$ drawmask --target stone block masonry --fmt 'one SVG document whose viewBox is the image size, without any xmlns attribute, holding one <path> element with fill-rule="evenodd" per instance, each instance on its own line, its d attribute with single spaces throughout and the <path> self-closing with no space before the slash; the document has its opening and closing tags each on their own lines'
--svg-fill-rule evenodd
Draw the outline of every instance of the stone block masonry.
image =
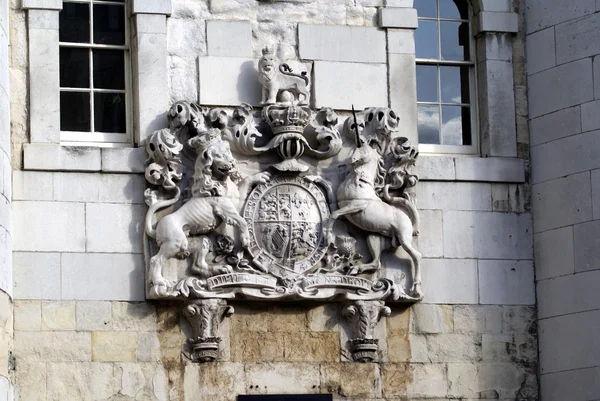
<svg viewBox="0 0 600 401">
<path fill-rule="evenodd" d="M 237 394 L 311 393 L 333 393 L 336 399 L 360 400 L 405 398 L 412 399 L 443 399 L 459 397 L 486 397 L 500 393 L 504 399 L 535 399 L 537 395 L 536 370 L 535 308 L 529 306 L 471 305 L 444 305 L 422 304 L 411 309 L 393 308 L 392 316 L 380 323 L 380 341 L 387 343 L 381 364 L 358 364 L 344 361 L 339 355 L 346 325 L 341 317 L 341 305 L 329 303 L 323 307 L 234 303 L 236 310 L 223 334 L 229 339 L 221 362 L 200 365 L 187 361 L 179 352 L 185 337 L 177 323 L 179 312 L 175 306 L 154 306 L 143 303 L 99 301 L 16 301 L 15 356 L 20 362 L 15 369 L 16 386 L 22 399 L 62 400 L 67 395 L 73 399 L 110 399 L 114 397 L 166 400 L 166 394 L 177 393 L 183 399 L 227 401 Z M 52 327 L 44 326 L 44 322 L 58 324 Z M 76 327 L 77 331 L 61 330 Z"/>
<path fill-rule="evenodd" d="M 55 121 L 28 115 L 27 48 L 39 53 L 43 47 L 28 42 L 27 14 L 10 17 L 18 40 L 12 45 L 16 91 L 10 102 L 18 114 L 12 119 L 13 147 L 34 138 L 13 160 L 13 179 L 0 179 L 5 196 L 12 181 L 14 299 L 14 383 L 18 400 L 233 400 L 237 394 L 333 393 L 336 400 L 360 401 L 473 399 L 537 400 L 537 331 L 534 301 L 531 214 L 524 202 L 515 206 L 512 195 L 528 186 L 527 160 L 515 158 L 515 129 L 508 120 L 495 119 L 502 132 L 489 158 L 421 154 L 417 167 L 421 181 L 417 196 L 423 219 L 418 245 L 423 254 L 423 302 L 412 307 L 392 304 L 392 315 L 374 329 L 380 345 L 379 363 L 358 364 L 349 362 L 350 327 L 342 317 L 340 304 L 277 304 L 232 302 L 236 312 L 220 326 L 221 361 L 208 364 L 193 364 L 181 353 L 190 330 L 177 304 L 159 304 L 145 301 L 143 248 L 144 186 L 144 148 L 75 148 L 58 146 L 54 137 L 38 130 L 27 133 L 28 119 L 50 125 Z M 390 106 L 400 115 L 401 133 L 416 141 L 417 120 L 413 1 L 407 0 L 259 1 L 251 0 L 137 0 L 132 4 L 135 35 L 131 49 L 134 67 L 134 123 L 138 132 L 134 143 L 143 145 L 146 134 L 164 126 L 167 102 L 184 99 L 210 106 L 235 106 L 243 101 L 259 106 L 255 67 L 264 45 L 282 42 L 281 53 L 300 58 L 312 80 L 311 107 L 333 107 L 345 113 L 352 106 Z M 537 125 L 536 145 L 582 133 L 582 105 L 573 105 L 566 130 L 546 138 L 542 132 L 555 125 L 565 99 L 558 97 L 539 109 L 532 126 Z M 569 247 L 545 278 L 559 278 L 575 269 L 575 259 L 594 260 L 592 240 Z M 517 40 L 512 49 L 507 40 L 481 53 L 509 70 L 520 59 Z M 586 235 L 592 228 L 582 225 L 539 241 L 556 250 L 556 242 Z M 484 1 L 485 12 L 510 13 L 509 1 Z M 5 297 L 0 296 L 0 323 L 7 334 L 12 331 L 13 318 L 3 312 Z M 529 74 L 547 74 L 556 66 L 544 57 Z M 517 66 L 511 75 L 505 68 L 500 76 L 526 86 Z M 600 189 L 600 175 L 591 173 L 590 193 Z M 4 341 L 0 341 L 0 376 L 10 377 L 2 359 Z M 4 176 L 11 159 L 0 154 Z M 560 312 L 557 305 L 547 304 L 548 316 Z M 582 88 L 590 111 L 595 100 Z M 577 271 L 588 271 L 588 262 L 577 262 Z M 583 66 L 583 70 L 595 72 L 598 62 Z M 584 127 L 596 124 L 589 111 Z M 539 82 L 553 81 L 553 76 L 540 76 Z M 591 216 L 600 212 L 592 200 Z M 573 69 L 588 61 L 573 60 Z M 588 310 L 583 299 L 576 310 Z M 10 144 L 10 138 L 1 137 L 0 143 Z M 588 383 L 595 371 L 589 367 Z M 576 15 L 588 15 L 587 7 Z"/>
</svg>

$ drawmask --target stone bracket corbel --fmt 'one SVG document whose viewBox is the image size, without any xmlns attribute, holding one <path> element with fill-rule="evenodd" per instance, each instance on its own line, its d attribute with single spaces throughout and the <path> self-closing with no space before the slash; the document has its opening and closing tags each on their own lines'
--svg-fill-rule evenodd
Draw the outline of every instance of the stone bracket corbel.
<svg viewBox="0 0 600 401">
<path fill-rule="evenodd" d="M 344 316 L 350 323 L 352 327 L 352 337 L 350 340 L 350 349 L 353 359 L 358 362 L 369 363 L 377 360 L 379 348 L 378 345 L 379 340 L 374 338 L 374 331 L 376 326 L 382 317 L 390 316 L 392 310 L 382 301 L 356 301 L 343 308 L 342 312 Z"/>
<path fill-rule="evenodd" d="M 223 340 L 218 335 L 219 326 L 223 319 L 230 316 L 234 313 L 234 307 L 227 305 L 227 301 L 220 299 L 205 299 L 201 300 L 194 300 L 187 303 L 183 310 L 183 314 L 189 322 L 192 330 L 192 336 L 188 338 L 189 352 L 185 354 L 194 362 L 211 362 L 217 360 L 219 356 L 219 343 Z"/>
</svg>

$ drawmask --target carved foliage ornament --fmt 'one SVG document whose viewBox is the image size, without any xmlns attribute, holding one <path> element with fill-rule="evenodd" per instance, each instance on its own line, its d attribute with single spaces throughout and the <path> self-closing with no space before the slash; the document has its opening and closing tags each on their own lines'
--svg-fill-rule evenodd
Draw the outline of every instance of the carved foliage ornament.
<svg viewBox="0 0 600 401">
<path fill-rule="evenodd" d="M 249 104 L 243 104 L 233 109 L 209 108 L 183 101 L 174 103 L 168 113 L 169 128 L 157 131 L 147 140 L 146 178 L 149 184 L 144 196 L 149 207 L 146 219 L 147 298 L 189 300 L 184 312 L 192 327 L 189 356 L 195 360 L 205 361 L 217 359 L 218 339 L 216 331 L 221 319 L 231 313 L 224 299 L 282 300 L 345 300 L 353 303 L 345 312 L 360 328 L 352 341 L 352 349 L 358 361 L 373 360 L 377 345 L 372 338 L 372 327 L 388 310 L 383 301 L 413 302 L 422 299 L 420 265 L 421 256 L 411 242 L 419 232 L 419 217 L 412 190 L 419 178 L 410 172 L 419 154 L 406 138 L 397 135 L 400 120 L 392 110 L 378 107 L 368 108 L 351 116 L 340 117 L 331 107 L 315 112 L 309 108 L 310 80 L 297 61 L 278 61 L 272 49 L 266 48 L 259 63 L 259 79 L 263 87 L 261 113 L 255 112 Z"/>
</svg>

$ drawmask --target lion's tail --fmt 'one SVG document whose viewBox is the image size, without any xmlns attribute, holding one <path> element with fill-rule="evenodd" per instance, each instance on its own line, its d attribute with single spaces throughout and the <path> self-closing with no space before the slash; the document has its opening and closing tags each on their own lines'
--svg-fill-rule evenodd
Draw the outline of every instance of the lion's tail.
<svg viewBox="0 0 600 401">
<path fill-rule="evenodd" d="M 149 208 L 146 215 L 145 222 L 145 228 L 147 235 L 153 238 L 156 238 L 156 229 L 152 223 L 152 219 L 155 213 L 160 209 L 168 207 L 174 204 L 179 201 L 181 194 L 181 190 L 176 186 L 176 192 L 174 197 L 170 199 L 158 201 L 153 202 L 149 203 Z"/>
<path fill-rule="evenodd" d="M 310 82 L 309 79 L 305 73 L 299 74 L 295 74 L 292 69 L 288 64 L 284 63 L 283 63 L 279 65 L 279 69 L 282 74 L 286 75 L 300 78 L 304 80 L 306 85 L 308 86 Z"/>
<path fill-rule="evenodd" d="M 404 211 L 411 221 L 413 226 L 413 236 L 418 236 L 420 228 L 420 218 L 416 207 L 414 203 L 407 199 L 403 197 L 396 197 L 389 194 L 389 189 L 390 185 L 386 184 L 382 190 L 382 196 L 388 203 L 400 208 Z"/>
</svg>

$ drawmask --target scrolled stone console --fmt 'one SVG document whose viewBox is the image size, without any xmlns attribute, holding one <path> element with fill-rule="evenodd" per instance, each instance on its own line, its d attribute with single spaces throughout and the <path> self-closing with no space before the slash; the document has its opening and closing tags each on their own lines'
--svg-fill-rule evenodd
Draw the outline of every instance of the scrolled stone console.
<svg viewBox="0 0 600 401">
<path fill-rule="evenodd" d="M 410 172 L 419 154 L 406 138 L 398 135 L 400 121 L 395 112 L 385 107 L 371 107 L 348 116 L 341 116 L 329 107 L 314 112 L 307 104 L 310 97 L 310 79 L 299 62 L 278 60 L 273 48 L 265 48 L 259 64 L 259 79 L 262 85 L 262 109 L 259 113 L 246 103 L 232 109 L 206 107 L 185 101 L 175 102 L 168 112 L 169 127 L 155 132 L 148 139 L 145 175 L 149 185 L 144 196 L 149 207 L 145 221 L 146 288 L 148 299 L 184 301 L 183 313 L 190 323 L 193 332 L 184 352 L 191 360 L 202 362 L 218 360 L 218 325 L 234 312 L 227 300 L 300 301 L 345 301 L 344 314 L 354 328 L 349 348 L 356 361 L 369 362 L 377 359 L 378 340 L 373 337 L 374 327 L 381 318 L 391 313 L 385 302 L 415 302 L 422 299 L 420 264 L 421 255 L 412 245 L 413 237 L 419 235 L 419 216 L 412 190 L 418 182 L 418 177 Z"/>
</svg>

